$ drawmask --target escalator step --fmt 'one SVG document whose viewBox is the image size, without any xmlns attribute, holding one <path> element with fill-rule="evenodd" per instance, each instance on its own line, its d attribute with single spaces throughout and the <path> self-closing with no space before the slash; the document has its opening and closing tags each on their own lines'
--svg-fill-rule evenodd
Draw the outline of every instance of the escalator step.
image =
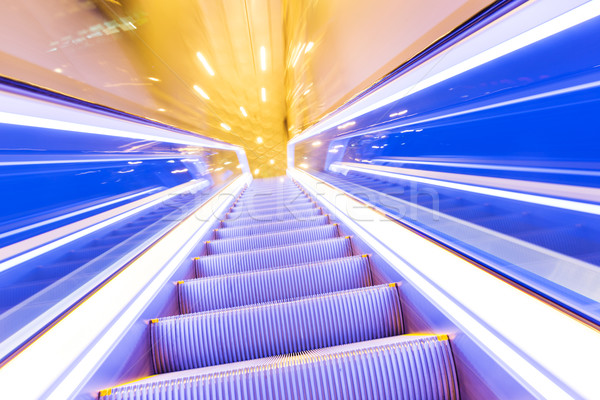
<svg viewBox="0 0 600 400">
<path fill-rule="evenodd" d="M 153 320 L 150 324 L 151 341 L 155 372 L 160 373 L 176 371 L 292 353 L 398 335 L 402 333 L 402 324 L 398 292 L 395 285 L 382 285 L 308 297 L 286 302 L 264 304 L 184 315 Z"/>
<path fill-rule="evenodd" d="M 207 255 L 229 253 L 264 248 L 275 247 L 293 244 L 302 243 L 333 238 L 339 236 L 337 225 L 321 225 L 323 226 L 311 227 L 297 230 L 271 233 L 255 236 L 257 235 L 219 240 L 207 242 L 206 247 Z"/>
<path fill-rule="evenodd" d="M 319 241 L 251 251 L 240 253 L 212 255 L 196 258 L 196 277 L 204 277 L 268 269 L 285 266 L 290 266 L 331 259 L 352 256 L 352 249 L 350 237 L 344 237 Z"/>
<path fill-rule="evenodd" d="M 261 223 L 257 222 L 257 224 L 239 227 L 223 228 L 215 230 L 215 239 L 224 239 L 242 236 L 247 236 L 263 234 L 271 232 L 278 232 L 304 228 L 314 226 L 324 225 L 329 223 L 329 217 L 326 215 L 320 215 L 300 220 L 291 220 L 272 223 Z"/>
<path fill-rule="evenodd" d="M 296 355 L 272 357 L 252 362 L 245 362 L 181 372 L 154 377 L 101 392 L 100 400 L 115 400 L 152 399 L 158 400 L 177 399 L 288 399 L 292 398 L 319 399 L 426 399 L 430 400 L 445 399 L 453 400 L 459 397 L 457 379 L 449 341 L 445 336 L 424 336 L 400 336 L 309 351 Z"/>
<path fill-rule="evenodd" d="M 322 210 L 319 208 L 309 208 L 311 209 L 289 212 L 289 211 L 277 214 L 258 215 L 251 217 L 246 217 L 234 219 L 227 219 L 222 221 L 222 227 L 225 228 L 239 226 L 245 226 L 259 223 L 274 222 L 289 220 L 303 219 L 322 214 Z"/>
<path fill-rule="evenodd" d="M 363 287 L 372 285 L 369 260 L 367 256 L 353 256 L 300 266 L 237 274 L 195 279 L 179 282 L 178 287 L 180 308 L 182 313 L 192 313 L 296 298 Z"/>
<path fill-rule="evenodd" d="M 275 204 L 279 205 L 294 204 L 299 204 L 302 202 L 311 201 L 310 197 L 306 196 L 303 192 L 298 192 L 297 194 L 281 196 L 265 196 L 249 198 L 241 198 L 233 205 L 237 207 L 242 206 L 249 208 L 258 208 L 271 207 Z"/>
<path fill-rule="evenodd" d="M 243 207 L 235 208 L 227 214 L 227 218 L 231 218 L 233 219 L 238 218 L 242 215 L 250 216 L 259 215 L 270 214 L 274 214 L 286 212 L 289 212 L 317 207 L 315 203 L 311 202 L 306 203 L 298 204 L 276 208 L 271 207 L 267 208 L 259 209 L 247 209 Z"/>
</svg>

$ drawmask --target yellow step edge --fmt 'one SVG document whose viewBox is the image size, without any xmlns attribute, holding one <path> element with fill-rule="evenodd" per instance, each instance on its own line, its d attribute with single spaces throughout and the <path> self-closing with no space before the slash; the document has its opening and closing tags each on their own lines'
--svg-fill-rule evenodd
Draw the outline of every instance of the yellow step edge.
<svg viewBox="0 0 600 400">
<path fill-rule="evenodd" d="M 388 286 L 391 287 L 396 287 L 397 286 L 395 282 L 393 283 L 389 283 Z"/>
<path fill-rule="evenodd" d="M 155 319 L 152 319 L 151 318 L 150 323 L 158 323 L 158 318 L 153 318 Z"/>
<path fill-rule="evenodd" d="M 100 390 L 99 395 L 102 396 L 107 396 L 111 394 L 112 389 L 110 388 L 108 389 L 104 389 Z"/>
<path fill-rule="evenodd" d="M 177 280 L 177 284 L 182 284 L 185 282 L 183 280 L 179 280 L 178 282 Z"/>
<path fill-rule="evenodd" d="M 363 258 L 367 258 L 368 256 L 368 254 L 363 254 L 362 256 Z"/>
<path fill-rule="evenodd" d="M 449 340 L 449 336 L 446 334 L 439 334 L 441 335 L 437 335 L 438 342 L 439 341 L 447 341 Z"/>
</svg>

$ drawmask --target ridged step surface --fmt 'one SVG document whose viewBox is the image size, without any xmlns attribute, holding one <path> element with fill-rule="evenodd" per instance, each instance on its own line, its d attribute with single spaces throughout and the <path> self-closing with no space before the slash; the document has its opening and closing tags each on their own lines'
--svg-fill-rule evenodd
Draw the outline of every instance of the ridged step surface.
<svg viewBox="0 0 600 400">
<path fill-rule="evenodd" d="M 296 193 L 291 193 L 280 195 L 252 195 L 245 197 L 241 197 L 233 206 L 248 206 L 252 207 L 261 206 L 268 206 L 271 204 L 287 204 L 285 203 L 293 204 L 297 202 L 310 200 L 310 198 L 305 194 L 299 191 Z"/>
<path fill-rule="evenodd" d="M 262 223 L 257 221 L 257 224 L 239 227 L 221 228 L 214 231 L 215 239 L 221 239 L 234 238 L 240 236 L 258 235 L 273 232 L 286 231 L 314 226 L 324 225 L 329 223 L 329 217 L 326 215 L 320 215 L 300 220 L 292 220 L 277 222 L 270 222 Z"/>
<path fill-rule="evenodd" d="M 188 280 L 179 283 L 178 288 L 180 309 L 181 313 L 193 313 L 261 303 L 285 300 L 314 295 L 371 286 L 372 282 L 369 259 L 365 256 L 355 256 L 300 266 L 254 272 Z"/>
<path fill-rule="evenodd" d="M 402 325 L 399 298 L 396 286 L 382 285 L 321 295 L 285 302 L 250 306 L 171 317 L 155 320 L 150 325 L 151 341 L 155 372 L 160 373 L 176 371 L 305 351 L 320 348 L 398 335 L 402 333 Z"/>
<path fill-rule="evenodd" d="M 311 227 L 297 230 L 280 232 L 227 239 L 211 241 L 207 242 L 206 247 L 207 255 L 220 254 L 244 251 L 256 249 L 282 246 L 294 244 L 334 238 L 339 236 L 338 225 L 322 225 L 324 226 Z"/>
<path fill-rule="evenodd" d="M 196 258 L 196 277 L 204 277 L 245 272 L 287 266 L 297 265 L 331 259 L 352 256 L 352 249 L 350 237 L 344 237 L 293 245 L 229 254 L 210 255 Z"/>
<path fill-rule="evenodd" d="M 276 214 L 258 215 L 251 217 L 242 217 L 235 219 L 226 219 L 222 221 L 222 226 L 223 228 L 239 226 L 243 226 L 271 222 L 276 222 L 288 220 L 300 220 L 322 214 L 322 210 L 319 208 L 309 208 L 309 209 L 290 212 L 289 211 Z"/>
<path fill-rule="evenodd" d="M 304 210 L 312 208 L 317 208 L 316 204 L 312 202 L 306 202 L 308 203 L 297 204 L 275 208 L 271 207 L 262 208 L 256 209 L 252 209 L 244 208 L 243 206 L 239 207 L 234 207 L 226 216 L 226 218 L 239 218 L 243 215 L 249 216 L 251 217 L 259 215 L 272 214 L 277 214 L 287 212 L 294 212 L 300 210 Z"/>
<path fill-rule="evenodd" d="M 158 400 L 191 399 L 331 399 L 362 399 L 451 400 L 459 398 L 455 367 L 449 342 L 445 336 L 399 336 L 310 351 L 297 355 L 277 356 L 254 361 L 200 369 L 157 376 L 101 392 L 100 399 L 107 400 L 154 399 Z"/>
</svg>

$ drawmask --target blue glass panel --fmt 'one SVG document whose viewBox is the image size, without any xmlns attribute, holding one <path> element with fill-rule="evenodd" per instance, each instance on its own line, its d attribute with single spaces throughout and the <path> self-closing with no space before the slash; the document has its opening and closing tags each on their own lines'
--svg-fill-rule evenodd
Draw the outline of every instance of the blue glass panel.
<svg viewBox="0 0 600 400">
<path fill-rule="evenodd" d="M 346 126 L 332 128 L 293 145 L 294 165 L 307 171 L 386 211 L 389 215 L 595 322 L 600 322 L 600 296 L 596 288 L 600 282 L 600 183 L 599 131 L 600 121 L 600 18 L 595 18 L 568 29 L 355 118 Z"/>
</svg>

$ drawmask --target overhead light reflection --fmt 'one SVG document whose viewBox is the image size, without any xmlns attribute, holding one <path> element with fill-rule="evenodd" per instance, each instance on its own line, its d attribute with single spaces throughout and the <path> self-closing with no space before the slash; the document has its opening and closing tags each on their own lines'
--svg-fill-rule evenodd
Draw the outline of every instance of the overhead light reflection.
<svg viewBox="0 0 600 400">
<path fill-rule="evenodd" d="M 266 102 L 266 88 L 262 87 L 264 88 L 261 88 L 261 98 L 263 102 Z"/>
<path fill-rule="evenodd" d="M 209 74 L 209 75 L 214 76 L 215 74 L 213 70 L 206 59 L 201 52 L 197 52 L 196 54 L 198 58 L 201 62 Z"/>
<path fill-rule="evenodd" d="M 187 168 L 183 168 L 185 169 L 173 170 L 171 172 L 172 174 L 183 173 L 188 172 L 188 169 Z"/>
<path fill-rule="evenodd" d="M 244 107 L 240 106 L 240 110 L 243 116 L 245 117 L 249 116 L 248 115 Z"/>
<path fill-rule="evenodd" d="M 258 144 L 262 144 L 263 142 L 263 138 L 261 137 L 257 137 L 257 138 L 256 140 Z"/>
<path fill-rule="evenodd" d="M 306 46 L 305 50 L 304 51 L 305 54 L 309 52 L 313 47 L 314 46 L 314 42 L 309 42 Z"/>
<path fill-rule="evenodd" d="M 406 114 L 409 111 L 407 110 L 403 110 L 395 113 L 390 114 L 389 117 L 392 118 Z"/>
<path fill-rule="evenodd" d="M 270 161 L 271 166 L 272 165 L 276 162 L 272 159 Z"/>
<path fill-rule="evenodd" d="M 254 174 L 257 175 L 259 174 L 260 170 L 260 168 L 259 170 L 258 168 L 254 170 Z"/>
<path fill-rule="evenodd" d="M 160 82 L 160 79 L 153 77 L 148 77 L 149 80 L 156 82 Z"/>
<path fill-rule="evenodd" d="M 312 146 L 317 147 L 321 145 L 323 143 L 320 141 L 314 141 L 312 144 Z"/>
<path fill-rule="evenodd" d="M 224 123 L 221 123 L 220 126 L 224 129 L 228 131 L 231 131 L 231 127 L 228 125 Z"/>
<path fill-rule="evenodd" d="M 192 87 L 204 98 L 208 100 L 210 99 L 209 97 L 199 86 L 195 85 Z"/>
<path fill-rule="evenodd" d="M 355 125 L 356 123 L 355 121 L 352 121 L 348 122 L 344 124 L 338 126 L 337 128 L 341 130 L 342 129 L 344 129 L 351 126 Z"/>
</svg>

